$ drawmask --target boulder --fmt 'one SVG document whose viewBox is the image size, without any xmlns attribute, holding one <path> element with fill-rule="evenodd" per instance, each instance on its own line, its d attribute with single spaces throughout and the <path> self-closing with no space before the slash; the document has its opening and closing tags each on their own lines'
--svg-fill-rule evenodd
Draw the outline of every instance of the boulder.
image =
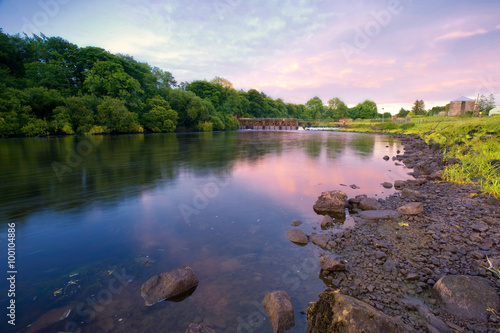
<svg viewBox="0 0 500 333">
<path fill-rule="evenodd" d="M 173 297 L 181 294 L 197 286 L 199 281 L 192 270 L 190 266 L 182 266 L 171 271 L 154 276 L 144 283 L 141 288 L 141 295 L 145 301 L 146 306 L 150 306 L 156 303 Z"/>
<path fill-rule="evenodd" d="M 377 210 L 382 208 L 381 204 L 380 204 L 376 198 L 365 198 L 361 199 L 359 204 L 359 208 L 363 210 Z"/>
<path fill-rule="evenodd" d="M 389 219 L 396 218 L 400 217 L 401 215 L 398 211 L 394 210 L 369 210 L 367 211 L 363 211 L 359 214 L 362 219 L 369 220 Z"/>
<path fill-rule="evenodd" d="M 345 269 L 345 265 L 332 258 L 325 255 L 320 257 L 320 261 L 321 269 L 324 271 L 330 272 L 337 271 L 344 271 Z"/>
<path fill-rule="evenodd" d="M 308 237 L 302 230 L 295 228 L 293 229 L 291 229 L 286 232 L 288 239 L 293 242 L 299 244 L 308 244 L 309 240 L 308 241 Z"/>
<path fill-rule="evenodd" d="M 326 191 L 321 194 L 316 202 L 313 207 L 314 211 L 318 214 L 328 214 L 332 213 L 335 214 L 344 215 L 346 206 L 347 196 L 344 192 L 338 191 Z"/>
<path fill-rule="evenodd" d="M 185 333 L 215 333 L 215 331 L 201 324 L 196 324 L 192 323 L 188 328 Z"/>
<path fill-rule="evenodd" d="M 263 304 L 268 314 L 270 319 L 271 327 L 273 333 L 283 333 L 287 330 L 291 329 L 295 326 L 294 315 L 294 311 L 291 300 L 288 294 L 284 291 L 275 291 L 266 294 L 263 300 Z"/>
<path fill-rule="evenodd" d="M 312 235 L 311 236 L 311 242 L 316 245 L 321 247 L 322 248 L 326 249 L 327 246 L 329 241 L 331 240 L 331 236 L 330 235 L 322 234 L 314 234 Z"/>
<path fill-rule="evenodd" d="M 352 297 L 329 291 L 326 291 L 319 295 L 319 301 L 311 304 L 308 309 L 307 314 L 307 323 L 308 321 L 307 333 L 339 332 L 340 333 L 360 332 L 381 333 L 417 332 L 414 329 L 405 325 L 401 322 L 385 314 L 366 303 L 358 300 Z"/>
<path fill-rule="evenodd" d="M 322 229 L 326 229 L 332 226 L 333 226 L 333 220 L 330 216 L 326 215 L 325 215 L 321 223 L 321 227 Z"/>
<path fill-rule="evenodd" d="M 496 311 L 500 311 L 500 300 L 496 290 L 492 287 L 485 278 L 474 276 L 469 276 L 452 275 L 445 276 L 438 280 L 433 289 L 436 294 L 442 311 L 444 311 L 454 316 L 469 320 L 487 322 L 489 316 L 488 307 Z"/>
<path fill-rule="evenodd" d="M 424 212 L 424 208 L 422 203 L 418 202 L 412 202 L 398 208 L 398 210 L 401 214 L 406 215 L 416 215 L 420 214 Z"/>
<path fill-rule="evenodd" d="M 383 187 L 387 189 L 391 189 L 393 186 L 393 184 L 389 182 L 385 182 L 381 184 Z"/>
</svg>

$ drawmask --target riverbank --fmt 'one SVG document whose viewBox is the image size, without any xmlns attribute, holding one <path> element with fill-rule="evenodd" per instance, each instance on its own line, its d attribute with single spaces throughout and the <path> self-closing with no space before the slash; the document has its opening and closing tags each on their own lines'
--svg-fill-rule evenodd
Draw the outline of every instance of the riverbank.
<svg viewBox="0 0 500 333">
<path fill-rule="evenodd" d="M 329 288 L 321 297 L 319 302 L 309 308 L 308 314 L 309 332 L 320 332 L 327 327 L 331 331 L 340 331 L 338 323 L 329 327 L 323 318 L 333 321 L 336 317 L 326 313 L 333 308 L 332 301 L 337 295 L 337 303 L 342 295 L 352 296 L 368 307 L 373 307 L 370 316 L 378 310 L 396 322 L 420 332 L 494 332 L 499 326 L 499 318 L 486 310 L 490 306 L 485 299 L 475 299 L 465 306 L 483 309 L 482 313 L 476 316 L 463 315 L 460 310 L 446 305 L 446 301 L 453 304 L 453 300 L 444 300 L 436 284 L 441 284 L 442 278 L 448 276 L 477 279 L 489 286 L 490 294 L 496 293 L 496 300 L 500 291 L 500 279 L 486 268 L 490 265 L 487 258 L 497 266 L 500 259 L 500 201 L 471 183 L 453 183 L 439 179 L 442 174 L 444 179 L 449 178 L 453 165 L 460 163 L 450 152 L 454 149 L 436 143 L 439 136 L 447 137 L 445 132 L 436 133 L 437 126 L 434 131 L 423 135 L 423 139 L 416 135 L 395 134 L 405 146 L 404 153 L 393 157 L 387 163 L 403 163 L 413 171 L 414 180 L 396 182 L 397 188 L 401 191 L 385 199 L 371 200 L 372 207 L 360 205 L 363 195 L 349 200 L 352 216 L 356 222 L 355 227 L 336 234 L 324 229 L 320 234 L 328 235 L 325 242 L 318 244 L 333 257 L 345 264 L 346 271 L 323 272 L 323 277 Z M 421 204 L 424 210 L 414 215 L 404 214 L 396 218 L 370 218 L 374 211 L 393 211 L 410 203 Z M 472 136 L 469 130 L 468 144 L 464 142 L 473 155 L 476 150 L 470 146 L 472 142 L 483 141 L 489 142 L 498 138 L 498 132 L 486 138 Z M 463 296 L 458 303 L 467 303 L 467 295 Z M 413 126 L 414 130 L 422 131 L 423 127 Z M 476 133 L 481 133 L 475 126 Z"/>
</svg>

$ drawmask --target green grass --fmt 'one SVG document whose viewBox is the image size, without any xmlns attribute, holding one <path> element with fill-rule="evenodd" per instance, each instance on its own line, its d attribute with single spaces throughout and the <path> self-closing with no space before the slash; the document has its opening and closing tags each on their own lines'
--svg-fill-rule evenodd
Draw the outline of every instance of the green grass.
<svg viewBox="0 0 500 333">
<path fill-rule="evenodd" d="M 444 149 L 444 159 L 456 158 L 461 162 L 445 167 L 444 178 L 448 181 L 463 184 L 478 184 L 484 192 L 500 198 L 500 167 L 494 167 L 489 161 L 500 158 L 500 117 L 486 117 L 482 118 L 468 117 L 426 117 L 418 118 L 414 117 L 411 122 L 403 124 L 393 124 L 389 122 L 377 123 L 369 120 L 355 121 L 349 124 L 349 128 L 344 130 L 349 131 L 376 132 L 394 133 L 417 134 L 428 143 L 432 141 L 441 144 Z"/>
</svg>

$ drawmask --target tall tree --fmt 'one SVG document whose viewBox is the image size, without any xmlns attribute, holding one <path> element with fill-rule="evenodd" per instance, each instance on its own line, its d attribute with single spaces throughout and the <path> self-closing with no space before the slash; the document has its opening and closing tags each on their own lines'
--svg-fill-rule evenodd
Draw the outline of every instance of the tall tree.
<svg viewBox="0 0 500 333">
<path fill-rule="evenodd" d="M 306 108 L 308 113 L 308 117 L 311 119 L 321 119 L 323 115 L 325 109 L 322 101 L 319 97 L 315 96 L 306 103 Z"/>
<path fill-rule="evenodd" d="M 425 105 L 423 100 L 418 100 L 418 98 L 415 102 L 413 107 L 412 108 L 412 112 L 416 115 L 424 115 L 426 114 Z"/>
</svg>

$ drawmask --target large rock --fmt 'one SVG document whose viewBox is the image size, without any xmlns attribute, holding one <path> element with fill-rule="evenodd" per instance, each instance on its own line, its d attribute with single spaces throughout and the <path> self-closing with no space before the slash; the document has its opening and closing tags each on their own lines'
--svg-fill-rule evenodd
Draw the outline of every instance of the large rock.
<svg viewBox="0 0 500 333">
<path fill-rule="evenodd" d="M 365 198 L 361 199 L 359 204 L 359 208 L 363 210 L 377 210 L 381 209 L 382 205 L 380 204 L 376 198 Z"/>
<path fill-rule="evenodd" d="M 326 249 L 329 241 L 331 240 L 331 236 L 330 235 L 322 234 L 314 234 L 312 235 L 311 236 L 311 242 L 316 245 L 322 248 Z"/>
<path fill-rule="evenodd" d="M 173 297 L 181 294 L 197 286 L 199 281 L 192 270 L 190 266 L 182 266 L 171 271 L 157 275 L 151 278 L 144 283 L 141 288 L 141 295 L 145 301 L 146 305 L 150 306 L 156 303 Z"/>
<path fill-rule="evenodd" d="M 402 199 L 409 198 L 417 198 L 422 196 L 422 193 L 418 191 L 409 189 L 408 188 L 404 188 L 401 193 L 401 197 Z"/>
<path fill-rule="evenodd" d="M 326 191 L 321 194 L 316 202 L 313 207 L 314 211 L 318 214 L 336 214 L 341 215 L 345 214 L 345 208 L 347 207 L 346 203 L 347 199 L 347 195 L 343 192 L 339 191 Z"/>
<path fill-rule="evenodd" d="M 424 208 L 422 203 L 418 202 L 412 202 L 410 203 L 398 208 L 398 210 L 401 214 L 406 215 L 416 215 L 420 214 L 424 212 Z"/>
<path fill-rule="evenodd" d="M 291 300 L 288 294 L 284 291 L 276 291 L 267 293 L 263 300 L 263 304 L 269 316 L 270 320 L 271 326 L 273 333 L 282 333 L 294 327 L 295 326 L 294 315 L 294 311 Z"/>
<path fill-rule="evenodd" d="M 308 333 L 322 333 L 326 332 L 339 333 L 363 332 L 378 333 L 385 333 L 416 332 L 412 328 L 407 326 L 393 318 L 388 316 L 371 306 L 352 297 L 333 292 L 325 291 L 320 296 L 319 301 L 311 304 L 307 310 Z"/>
<path fill-rule="evenodd" d="M 495 289 L 491 287 L 487 280 L 481 277 L 455 275 L 457 276 L 447 276 L 440 278 L 433 287 L 438 299 L 442 310 L 454 316 L 465 319 L 486 322 L 488 321 L 489 312 L 486 310 L 489 308 L 500 311 L 500 299 Z"/>
<path fill-rule="evenodd" d="M 215 333 L 215 331 L 201 324 L 200 325 L 192 323 L 186 331 L 185 333 Z"/>
<path fill-rule="evenodd" d="M 394 183 L 394 187 L 397 189 L 404 187 L 406 185 L 406 181 L 402 180 L 396 180 Z"/>
<path fill-rule="evenodd" d="M 320 257 L 320 261 L 321 269 L 324 271 L 330 272 L 335 271 L 344 271 L 345 269 L 345 265 L 332 258 L 325 255 Z"/>
<path fill-rule="evenodd" d="M 367 211 L 363 211 L 359 214 L 362 219 L 369 220 L 389 219 L 396 218 L 400 217 L 401 215 L 398 211 L 394 210 L 369 210 Z"/>
<path fill-rule="evenodd" d="M 308 237 L 302 230 L 295 228 L 293 229 L 291 229 L 286 232 L 287 234 L 288 239 L 293 242 L 299 244 L 308 244 L 309 240 L 308 241 Z"/>
</svg>

